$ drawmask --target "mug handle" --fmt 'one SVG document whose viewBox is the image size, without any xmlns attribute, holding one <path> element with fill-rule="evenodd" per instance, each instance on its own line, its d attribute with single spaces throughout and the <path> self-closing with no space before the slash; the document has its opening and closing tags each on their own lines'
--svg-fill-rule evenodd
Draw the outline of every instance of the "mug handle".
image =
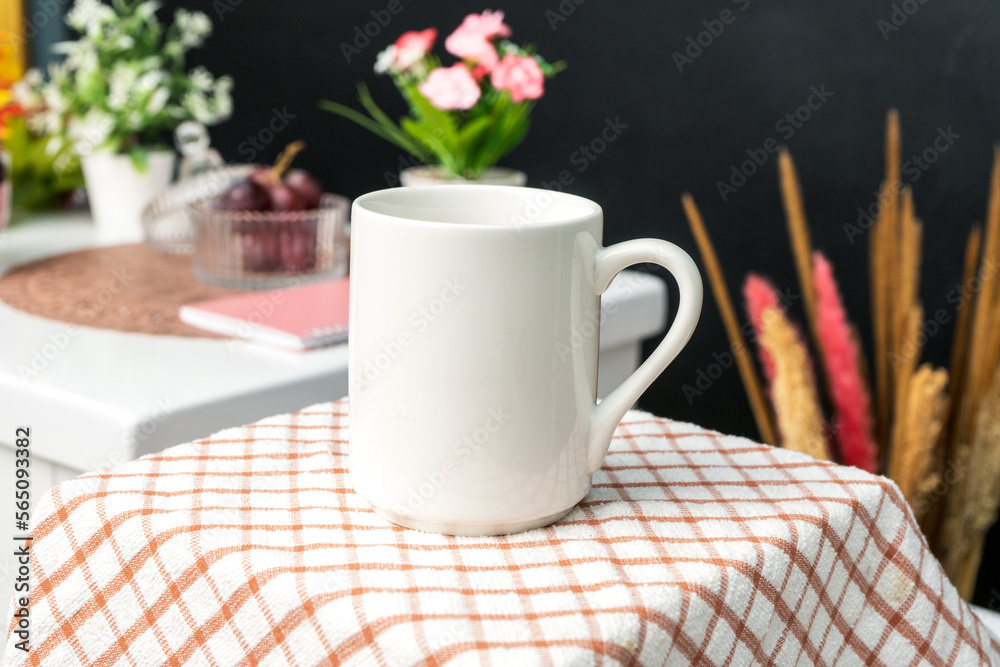
<svg viewBox="0 0 1000 667">
<path fill-rule="evenodd" d="M 676 245 L 660 239 L 637 239 L 619 243 L 605 248 L 597 248 L 594 254 L 593 288 L 598 295 L 603 294 L 620 271 L 632 265 L 647 262 L 658 264 L 668 270 L 677 281 L 680 295 L 677 315 L 663 339 L 645 362 L 619 386 L 593 408 L 591 418 L 591 429 L 588 453 L 588 466 L 592 474 L 600 468 L 611 443 L 615 428 L 639 397 L 673 360 L 689 340 L 699 320 L 703 297 L 703 286 L 700 274 L 692 258 Z"/>
</svg>

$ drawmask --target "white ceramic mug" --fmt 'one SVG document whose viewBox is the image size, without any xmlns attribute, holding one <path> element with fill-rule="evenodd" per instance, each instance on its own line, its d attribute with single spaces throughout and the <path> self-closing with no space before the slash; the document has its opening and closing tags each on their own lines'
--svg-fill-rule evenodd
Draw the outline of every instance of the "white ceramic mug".
<svg viewBox="0 0 1000 667">
<path fill-rule="evenodd" d="M 640 395 L 684 347 L 698 322 L 702 301 L 702 281 L 693 260 L 677 246 L 663 240 L 639 239 L 602 248 L 603 213 L 598 204 L 580 197 L 544 190 L 503 186 L 393 188 L 363 195 L 353 203 L 351 245 L 349 375 L 350 415 L 349 468 L 353 487 L 381 515 L 394 523 L 427 531 L 471 535 L 510 533 L 550 524 L 568 513 L 589 491 L 592 473 L 601 466 L 617 424 Z M 600 295 L 620 270 L 643 261 L 661 264 L 676 277 L 680 293 L 678 314 L 662 342 L 635 373 L 601 402 L 595 405 Z"/>
</svg>

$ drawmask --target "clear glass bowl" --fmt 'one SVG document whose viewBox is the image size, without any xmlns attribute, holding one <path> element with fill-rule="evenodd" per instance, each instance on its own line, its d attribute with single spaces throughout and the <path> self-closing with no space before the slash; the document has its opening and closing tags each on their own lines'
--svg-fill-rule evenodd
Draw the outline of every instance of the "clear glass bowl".
<svg viewBox="0 0 1000 667">
<path fill-rule="evenodd" d="M 146 244 L 158 251 L 173 254 L 190 254 L 194 252 L 195 233 L 191 210 L 191 205 L 203 200 L 214 198 L 229 189 L 234 183 L 243 180 L 260 167 L 252 164 L 219 168 L 176 182 L 153 199 L 144 209 L 141 216 Z"/>
<path fill-rule="evenodd" d="M 194 274 L 199 280 L 228 287 L 247 289 L 269 289 L 294 285 L 309 281 L 338 278 L 346 275 L 348 268 L 348 249 L 347 221 L 350 207 L 348 198 L 324 193 L 318 209 L 298 211 L 223 211 L 214 209 L 214 199 L 195 202 L 190 208 L 195 230 Z"/>
</svg>

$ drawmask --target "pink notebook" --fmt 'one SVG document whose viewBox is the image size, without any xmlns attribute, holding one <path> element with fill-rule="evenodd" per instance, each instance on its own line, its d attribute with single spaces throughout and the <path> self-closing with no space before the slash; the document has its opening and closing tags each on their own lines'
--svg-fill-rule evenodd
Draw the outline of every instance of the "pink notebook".
<svg viewBox="0 0 1000 667">
<path fill-rule="evenodd" d="M 216 333 L 293 350 L 304 350 L 345 341 L 348 335 L 348 308 L 349 278 L 336 279 L 297 287 L 258 292 L 222 299 L 183 305 L 179 313 L 180 319 L 187 324 Z"/>
</svg>

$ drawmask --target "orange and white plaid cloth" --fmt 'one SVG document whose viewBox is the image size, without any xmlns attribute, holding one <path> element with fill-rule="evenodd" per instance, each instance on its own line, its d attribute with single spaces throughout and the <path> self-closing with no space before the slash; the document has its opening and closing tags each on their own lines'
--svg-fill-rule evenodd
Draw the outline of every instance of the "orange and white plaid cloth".
<svg viewBox="0 0 1000 667">
<path fill-rule="evenodd" d="M 41 499 L 34 531 L 30 654 L 15 649 L 16 636 L 9 634 L 3 664 L 62 665 L 441 665 L 748 665 L 1000 665 L 1000 646 L 956 593 L 928 548 L 897 488 L 884 478 L 634 411 L 627 415 L 588 497 L 558 525 L 502 537 L 452 537 L 399 528 L 380 518 L 351 489 L 346 474 L 348 404 L 340 401 L 269 419 L 60 484 Z"/>
</svg>

